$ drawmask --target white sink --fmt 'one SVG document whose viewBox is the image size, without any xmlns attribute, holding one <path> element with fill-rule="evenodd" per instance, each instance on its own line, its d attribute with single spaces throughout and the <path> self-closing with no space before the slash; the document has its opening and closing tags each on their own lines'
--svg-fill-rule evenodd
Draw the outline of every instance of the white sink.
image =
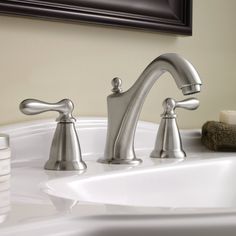
<svg viewBox="0 0 236 236">
<path fill-rule="evenodd" d="M 102 157 L 105 144 L 107 123 L 105 118 L 93 118 L 80 118 L 76 124 L 81 146 L 83 158 L 89 168 L 83 174 L 67 171 L 45 171 L 43 167 L 49 155 L 50 146 L 55 128 L 55 122 L 51 120 L 28 122 L 0 128 L 0 133 L 8 133 L 11 139 L 12 161 L 10 188 L 2 195 L 9 205 L 8 210 L 0 214 L 3 220 L 0 224 L 0 236 L 21 235 L 28 236 L 54 235 L 67 236 L 118 236 L 122 235 L 151 236 L 211 236 L 236 236 L 236 157 L 235 153 L 218 153 L 209 151 L 200 144 L 200 130 L 181 131 L 183 145 L 188 157 L 185 161 L 151 159 L 149 155 L 154 146 L 158 125 L 145 122 L 139 122 L 135 138 L 135 150 L 138 158 L 144 160 L 141 165 L 131 167 L 123 165 L 110 165 L 98 163 L 97 159 Z M 3 184 L 0 180 L 0 190 Z"/>
<path fill-rule="evenodd" d="M 208 160 L 181 163 L 170 165 L 158 166 L 146 168 L 127 171 L 120 171 L 117 173 L 111 173 L 80 178 L 76 177 L 62 178 L 49 181 L 44 188 L 46 192 L 52 195 L 63 198 L 86 202 L 106 204 L 145 207 L 185 208 L 195 208 L 196 212 L 198 208 L 236 208 L 236 189 L 235 185 L 236 175 L 236 160 L 229 158 Z"/>
</svg>

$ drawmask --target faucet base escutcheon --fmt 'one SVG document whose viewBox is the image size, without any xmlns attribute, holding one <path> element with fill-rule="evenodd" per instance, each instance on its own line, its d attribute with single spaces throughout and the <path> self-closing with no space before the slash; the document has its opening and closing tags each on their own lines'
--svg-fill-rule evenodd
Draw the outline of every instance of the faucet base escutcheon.
<svg viewBox="0 0 236 236">
<path fill-rule="evenodd" d="M 130 159 L 106 159 L 100 158 L 102 159 L 98 159 L 98 162 L 104 164 L 121 164 L 121 165 L 123 164 L 128 165 L 126 164 L 131 165 L 137 165 L 141 163 L 142 163 L 142 159 L 139 159 L 137 158 L 129 160 Z"/>
</svg>

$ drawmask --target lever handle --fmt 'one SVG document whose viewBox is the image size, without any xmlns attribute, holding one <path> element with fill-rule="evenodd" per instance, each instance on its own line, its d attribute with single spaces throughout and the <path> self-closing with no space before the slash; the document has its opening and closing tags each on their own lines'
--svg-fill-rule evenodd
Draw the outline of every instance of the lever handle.
<svg viewBox="0 0 236 236">
<path fill-rule="evenodd" d="M 25 114 L 28 115 L 34 115 L 39 114 L 43 112 L 51 111 L 55 111 L 59 113 L 59 118 L 58 116 L 57 121 L 62 122 L 74 122 L 75 120 L 76 119 L 72 116 L 72 112 L 74 108 L 73 102 L 72 101 L 68 99 L 64 99 L 56 103 L 49 103 L 45 102 L 35 99 L 27 99 L 23 101 L 22 101 L 20 105 L 20 111 Z"/>
<path fill-rule="evenodd" d="M 182 108 L 190 110 L 194 110 L 198 108 L 200 103 L 199 104 L 199 100 L 195 98 L 189 98 L 181 101 L 177 101 L 171 98 L 166 98 L 163 103 L 164 113 L 163 112 L 162 117 L 170 118 L 174 118 L 176 116 L 175 113 L 175 108 Z"/>
<path fill-rule="evenodd" d="M 183 108 L 189 110 L 194 110 L 198 108 L 200 103 L 199 104 L 199 100 L 195 98 L 190 98 L 180 101 L 175 101 L 175 108 Z"/>
</svg>

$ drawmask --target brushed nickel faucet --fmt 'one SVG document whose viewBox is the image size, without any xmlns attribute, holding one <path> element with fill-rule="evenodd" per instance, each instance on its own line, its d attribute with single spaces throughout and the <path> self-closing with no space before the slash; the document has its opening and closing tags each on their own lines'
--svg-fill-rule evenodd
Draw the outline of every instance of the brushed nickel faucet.
<svg viewBox="0 0 236 236">
<path fill-rule="evenodd" d="M 184 95 L 194 94 L 195 93 L 200 92 L 201 81 L 198 74 L 190 62 L 175 53 L 168 53 L 160 56 L 150 63 L 130 89 L 125 92 L 122 92 L 121 83 L 123 82 L 118 78 L 114 78 L 112 82 L 113 87 L 112 91 L 113 93 L 107 97 L 108 113 L 108 126 L 105 150 L 103 158 L 98 160 L 99 162 L 117 164 L 137 164 L 141 162 L 141 159 L 136 158 L 134 147 L 134 137 L 137 124 L 143 103 L 147 95 L 154 84 L 163 73 L 168 72 L 172 75 L 178 88 L 181 89 Z"/>
<path fill-rule="evenodd" d="M 80 146 L 78 136 L 75 127 L 75 118 L 71 115 L 74 108 L 72 101 L 68 99 L 64 99 L 56 103 L 48 103 L 34 99 L 27 99 L 21 102 L 20 107 L 21 112 L 27 115 L 33 115 L 49 111 L 55 111 L 59 112 L 59 116 L 56 121 L 58 121 L 55 133 L 52 142 L 49 159 L 46 163 L 44 167 L 47 170 L 70 170 L 83 171 L 87 168 L 86 165 L 82 159 Z"/>
</svg>

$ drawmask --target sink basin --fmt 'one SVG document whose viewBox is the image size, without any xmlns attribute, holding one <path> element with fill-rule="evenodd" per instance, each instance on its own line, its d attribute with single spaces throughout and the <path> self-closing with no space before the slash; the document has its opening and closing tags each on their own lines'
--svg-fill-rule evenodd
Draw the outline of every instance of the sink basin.
<svg viewBox="0 0 236 236">
<path fill-rule="evenodd" d="M 236 172 L 236 160 L 229 158 L 218 159 L 197 161 L 179 163 L 173 166 L 167 164 L 162 167 L 158 166 L 147 168 L 142 168 L 114 173 L 105 174 L 85 177 L 80 178 L 76 177 L 62 178 L 47 182 L 44 188 L 46 192 L 52 195 L 63 198 L 86 202 L 117 205 L 144 207 L 190 208 L 236 208 L 236 190 L 235 186 Z"/>
<path fill-rule="evenodd" d="M 96 161 L 103 156 L 105 145 L 107 122 L 104 118 L 83 117 L 78 119 L 76 124 L 81 146 L 83 158 L 88 167 L 85 173 L 80 174 L 73 171 L 47 171 L 42 168 L 48 159 L 50 146 L 55 128 L 55 121 L 49 120 L 29 122 L 1 127 L 0 132 L 9 134 L 11 141 L 11 179 L 9 184 L 0 181 L 0 189 L 7 188 L 3 195 L 3 200 L 9 204 L 0 211 L 0 216 L 3 220 L 0 224 L 0 236 L 7 236 L 11 235 L 39 236 L 43 235 L 78 236 L 118 236 L 122 235 L 151 236 L 211 236 L 235 236 L 236 228 L 236 190 L 235 186 L 236 172 L 236 160 L 235 153 L 212 152 L 203 147 L 200 142 L 200 130 L 181 131 L 183 145 L 188 156 L 185 161 L 165 160 L 155 159 L 148 157 L 154 146 L 158 125 L 146 122 L 139 122 L 135 138 L 135 150 L 138 158 L 143 160 L 142 164 L 137 166 L 115 165 L 100 164 Z"/>
</svg>

